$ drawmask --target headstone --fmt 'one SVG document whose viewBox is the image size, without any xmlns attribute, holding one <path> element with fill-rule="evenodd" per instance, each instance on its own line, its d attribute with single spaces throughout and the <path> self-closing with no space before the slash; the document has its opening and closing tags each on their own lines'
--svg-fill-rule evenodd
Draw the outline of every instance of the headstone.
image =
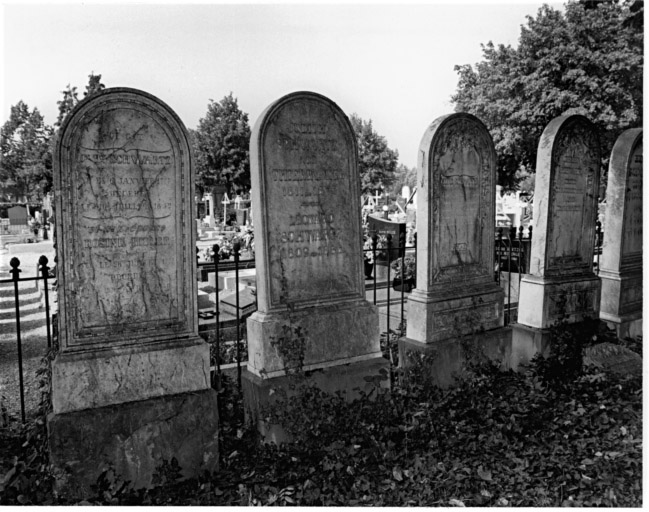
<svg viewBox="0 0 649 512">
<path fill-rule="evenodd" d="M 561 319 L 573 324 L 587 317 L 597 317 L 599 309 L 600 281 L 593 272 L 593 256 L 600 163 L 600 149 L 594 125 L 582 115 L 569 115 L 556 118 L 550 122 L 543 132 L 538 146 L 534 203 L 533 236 L 532 240 L 530 270 L 521 280 L 518 323 L 535 328 L 548 328 Z"/>
<path fill-rule="evenodd" d="M 249 357 L 244 394 L 252 414 L 258 408 L 272 378 L 282 376 L 297 354 L 287 354 L 282 345 L 296 345 L 288 333 L 300 329 L 304 336 L 302 369 L 307 370 L 336 368 L 350 377 L 346 381 L 351 391 L 356 378 L 361 388 L 364 384 L 360 376 L 385 364 L 381 356 L 377 308 L 366 301 L 363 274 L 360 197 L 355 136 L 349 120 L 336 104 L 323 96 L 309 92 L 296 92 L 277 100 L 264 111 L 254 127 L 251 139 L 251 173 L 257 279 L 258 309 L 247 322 Z"/>
<path fill-rule="evenodd" d="M 28 216 L 27 207 L 20 205 L 15 205 L 17 206 L 10 207 L 7 211 L 10 225 L 27 226 L 28 222 Z"/>
<path fill-rule="evenodd" d="M 379 214 L 371 214 L 367 216 L 368 232 L 369 235 L 383 236 L 387 238 L 389 234 L 392 238 L 392 243 L 393 251 L 391 251 L 390 260 L 393 261 L 405 253 L 405 248 L 399 250 L 400 242 L 406 233 L 406 222 L 396 222 L 391 220 L 378 217 Z M 381 251 L 379 254 L 377 251 L 377 258 L 378 260 L 387 262 L 387 251 Z"/>
<path fill-rule="evenodd" d="M 218 421 L 215 392 L 210 388 L 209 346 L 198 336 L 195 237 L 193 213 L 193 161 L 186 128 L 172 110 L 156 97 L 134 89 L 110 88 L 80 103 L 68 117 L 60 131 L 55 158 L 54 175 L 58 244 L 59 352 L 52 364 L 52 414 L 48 423 L 52 463 L 59 467 L 76 460 L 63 483 L 71 492 L 85 495 L 104 467 L 112 465 L 116 472 L 137 487 L 150 486 L 154 472 L 175 456 L 185 477 L 216 469 L 218 458 Z"/>
<path fill-rule="evenodd" d="M 417 245 L 417 286 L 410 295 L 408 302 L 407 342 L 413 346 L 458 338 L 476 332 L 495 329 L 503 326 L 503 293 L 494 280 L 494 236 L 496 157 L 492 138 L 483 123 L 473 115 L 461 113 L 439 117 L 428 127 L 421 141 L 418 166 Z"/>
<path fill-rule="evenodd" d="M 607 321 L 615 327 L 621 337 L 641 333 L 643 279 L 642 260 L 642 240 L 643 206 L 642 202 L 643 168 L 642 128 L 626 130 L 618 139 L 613 148 L 609 165 L 608 182 L 606 193 L 607 210 L 604 223 L 604 234 L 599 276 L 602 284 L 600 318 Z"/>
</svg>

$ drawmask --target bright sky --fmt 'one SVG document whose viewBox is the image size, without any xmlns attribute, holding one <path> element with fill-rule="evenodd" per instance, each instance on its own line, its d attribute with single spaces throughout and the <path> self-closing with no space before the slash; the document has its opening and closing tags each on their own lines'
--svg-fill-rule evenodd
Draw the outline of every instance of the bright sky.
<svg viewBox="0 0 649 512">
<path fill-rule="evenodd" d="M 327 96 L 348 113 L 372 120 L 376 131 L 387 138 L 389 147 L 399 150 L 399 162 L 414 168 L 421 135 L 435 118 L 454 111 L 450 98 L 457 86 L 456 64 L 473 64 L 482 59 L 480 43 L 516 44 L 526 15 L 535 16 L 542 2 L 522 0 L 503 2 L 484 1 L 444 3 L 432 2 L 403 5 L 379 3 L 266 3 L 249 4 L 215 3 L 120 3 L 9 3 L 3 0 L 3 37 L 2 124 L 9 118 L 10 107 L 22 99 L 31 108 L 37 107 L 50 125 L 56 121 L 61 93 L 68 83 L 78 88 L 81 99 L 91 72 L 102 75 L 102 82 L 108 87 L 126 86 L 141 89 L 158 97 L 175 110 L 188 128 L 197 128 L 199 119 L 205 115 L 210 98 L 218 101 L 232 91 L 253 126 L 261 112 L 276 99 L 296 90 L 310 90 Z M 557 9 L 562 3 L 548 2 Z"/>
</svg>

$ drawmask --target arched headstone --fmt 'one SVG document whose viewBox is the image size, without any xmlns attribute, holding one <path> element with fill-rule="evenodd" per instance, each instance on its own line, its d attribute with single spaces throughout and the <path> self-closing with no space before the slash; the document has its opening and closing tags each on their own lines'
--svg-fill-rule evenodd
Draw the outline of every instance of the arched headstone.
<svg viewBox="0 0 649 512">
<path fill-rule="evenodd" d="M 186 129 L 174 112 L 156 97 L 134 89 L 116 88 L 105 90 L 79 103 L 66 119 L 59 134 L 54 163 L 55 211 L 58 262 L 59 338 L 60 352 L 52 363 L 52 416 L 49 422 L 51 457 L 55 465 L 78 460 L 66 485 L 82 494 L 106 464 L 112 464 L 120 475 L 137 487 L 149 485 L 156 467 L 175 456 L 187 476 L 217 467 L 218 454 L 216 396 L 210 385 L 209 347 L 198 335 L 195 242 L 193 161 Z"/>
<path fill-rule="evenodd" d="M 546 127 L 540 139 L 537 156 L 530 272 L 522 277 L 520 287 L 518 323 L 537 328 L 546 328 L 561 320 L 573 323 L 588 317 L 597 317 L 599 309 L 600 281 L 593 272 L 593 258 L 600 166 L 600 148 L 594 125 L 582 115 L 569 115 L 555 118 Z"/>
<path fill-rule="evenodd" d="M 263 401 L 273 377 L 283 376 L 285 368 L 301 364 L 304 370 L 326 368 L 328 372 L 343 371 L 350 379 L 329 379 L 330 383 L 351 390 L 360 376 L 386 364 L 381 357 L 377 308 L 366 301 L 362 267 L 362 245 L 360 197 L 356 142 L 349 120 L 336 104 L 324 96 L 310 92 L 297 92 L 283 97 L 272 104 L 262 113 L 253 130 L 251 140 L 251 190 L 254 221 L 258 309 L 248 320 L 249 371 L 245 374 L 248 404 Z M 297 328 L 303 335 L 303 342 L 292 339 Z"/>
<path fill-rule="evenodd" d="M 407 342 L 414 345 L 433 343 L 503 326 L 503 292 L 494 281 L 494 246 L 496 157 L 492 138 L 483 123 L 473 115 L 461 113 L 439 117 L 427 128 L 420 145 L 417 181 L 417 284 L 408 300 Z"/>
<path fill-rule="evenodd" d="M 617 140 L 613 148 L 609 164 L 608 181 L 606 192 L 606 213 L 604 224 L 603 246 L 599 276 L 602 283 L 600 318 L 609 322 L 615 326 L 620 337 L 641 333 L 642 301 L 642 235 L 643 213 L 642 193 L 643 181 L 643 153 L 642 128 L 626 130 Z M 634 333 L 628 328 L 635 325 Z"/>
</svg>

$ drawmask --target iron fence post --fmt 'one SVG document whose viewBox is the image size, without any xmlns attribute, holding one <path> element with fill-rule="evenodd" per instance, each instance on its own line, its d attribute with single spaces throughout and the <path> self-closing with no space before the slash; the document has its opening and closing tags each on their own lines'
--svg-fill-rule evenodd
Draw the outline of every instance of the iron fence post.
<svg viewBox="0 0 649 512">
<path fill-rule="evenodd" d="M 597 264 L 597 275 L 599 275 L 600 265 L 600 252 L 602 237 L 601 223 L 598 219 L 596 222 L 596 246 L 595 248 Z"/>
<path fill-rule="evenodd" d="M 519 252 L 519 263 L 518 267 L 519 273 L 519 299 L 520 297 L 520 284 L 522 275 L 525 269 L 525 252 L 523 238 L 523 233 L 524 229 L 522 225 L 520 225 L 518 230 Z"/>
<path fill-rule="evenodd" d="M 21 271 L 18 267 L 20 266 L 19 258 L 13 257 L 10 262 L 12 276 L 14 284 L 15 305 L 16 311 L 17 344 L 19 371 L 19 383 L 20 399 L 22 424 L 26 422 L 25 408 L 23 371 L 21 337 L 20 316 L 19 293 L 19 289 L 18 285 L 19 279 L 19 275 Z"/>
<path fill-rule="evenodd" d="M 391 259 L 392 245 L 392 235 L 388 233 L 386 237 L 387 241 L 387 280 L 386 284 L 387 296 L 386 325 L 386 344 L 390 358 L 390 384 L 393 385 L 393 370 L 394 364 L 392 352 L 390 328 L 390 291 L 391 287 L 390 276 Z"/>
<path fill-rule="evenodd" d="M 501 263 L 501 259 L 502 237 L 502 227 L 498 227 L 497 238 L 498 245 L 497 255 L 497 259 L 496 280 L 500 286 Z"/>
<path fill-rule="evenodd" d="M 374 267 L 373 278 L 373 304 L 376 305 L 376 297 L 377 275 L 377 270 L 378 268 L 376 256 L 376 252 L 378 240 L 378 236 L 374 233 L 371 237 L 372 243 L 372 250 Z"/>
<path fill-rule="evenodd" d="M 217 384 L 217 389 L 220 389 L 221 370 L 220 359 L 220 335 L 219 312 L 219 293 L 218 284 L 219 262 L 219 245 L 214 243 L 212 247 L 213 251 L 213 259 L 215 266 L 215 286 L 216 290 L 215 297 L 215 332 L 216 354 Z"/>
<path fill-rule="evenodd" d="M 240 327 L 239 323 L 240 321 L 239 298 L 239 260 L 240 242 L 236 241 L 233 245 L 235 268 L 235 293 L 236 303 L 235 301 L 236 309 L 236 344 L 237 366 L 237 382 L 239 391 L 241 391 L 241 370 L 240 347 Z"/>
<path fill-rule="evenodd" d="M 39 264 L 41 267 L 41 271 L 43 279 L 45 299 L 46 321 L 47 342 L 48 350 L 52 345 L 50 323 L 49 291 L 48 290 L 48 277 L 49 267 L 47 266 L 48 258 L 43 254 L 39 259 Z"/>
<path fill-rule="evenodd" d="M 400 325 L 400 335 L 403 336 L 404 332 L 404 306 L 405 296 L 404 285 L 405 263 L 405 253 L 406 237 L 404 232 L 401 232 L 399 239 L 399 243 L 401 258 L 401 302 Z"/>
</svg>

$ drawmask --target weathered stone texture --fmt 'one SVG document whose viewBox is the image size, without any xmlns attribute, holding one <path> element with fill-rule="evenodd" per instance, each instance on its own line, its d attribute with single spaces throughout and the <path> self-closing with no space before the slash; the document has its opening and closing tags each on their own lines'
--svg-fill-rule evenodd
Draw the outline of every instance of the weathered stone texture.
<svg viewBox="0 0 649 512">
<path fill-rule="evenodd" d="M 172 394 L 205 389 L 210 388 L 209 346 L 201 340 L 182 344 L 176 342 L 158 345 L 154 351 L 148 346 L 117 347 L 94 353 L 65 353 L 58 356 L 52 367 L 52 402 L 54 414 L 121 403 Z"/>
<path fill-rule="evenodd" d="M 188 138 L 182 123 L 164 103 L 150 95 L 130 89 L 109 89 L 79 104 L 69 116 L 61 129 L 55 160 L 55 185 L 58 250 L 61 352 L 92 350 L 101 347 L 175 339 L 196 334 L 196 282 L 192 279 L 194 262 L 193 187 Z"/>
<path fill-rule="evenodd" d="M 518 322 L 535 328 L 547 328 L 560 319 L 570 322 L 577 322 L 584 318 L 597 316 L 599 308 L 599 282 L 593 272 L 593 257 L 600 161 L 600 149 L 594 125 L 585 117 L 578 115 L 557 117 L 547 125 L 541 137 L 538 148 L 534 203 L 533 208 L 534 213 L 530 271 L 522 279 L 520 288 Z"/>
<path fill-rule="evenodd" d="M 503 292 L 493 279 L 494 255 L 496 157 L 492 139 L 482 122 L 470 114 L 459 113 L 440 117 L 429 126 L 421 140 L 418 170 L 418 192 L 417 205 L 418 231 L 417 286 L 408 299 L 409 318 L 406 337 L 417 342 L 432 343 L 482 330 L 503 327 Z"/>
<path fill-rule="evenodd" d="M 256 374 L 279 371 L 283 363 L 272 343 L 283 337 L 283 325 L 303 330 L 306 342 L 304 364 L 311 367 L 349 362 L 349 358 L 380 354 L 377 309 L 366 302 L 362 271 L 360 197 L 355 136 L 348 119 L 335 103 L 320 95 L 308 92 L 297 92 L 281 98 L 265 110 L 254 127 L 251 139 L 251 163 L 252 195 L 257 265 L 258 309 L 248 321 L 250 368 Z"/>
<path fill-rule="evenodd" d="M 216 392 L 210 389 L 192 393 L 179 394 L 141 401 L 62 414 L 51 414 L 48 423 L 48 429 L 51 459 L 57 478 L 57 490 L 71 498 L 81 498 L 93 495 L 91 488 L 103 470 L 113 468 L 116 476 L 131 483 L 134 488 L 151 487 L 154 474 L 160 469 L 164 461 L 171 462 L 174 457 L 180 466 L 182 478 L 197 477 L 204 471 L 212 472 L 218 469 L 218 413 Z"/>
<path fill-rule="evenodd" d="M 642 318 L 642 237 L 643 209 L 642 203 L 643 171 L 643 155 L 642 128 L 626 130 L 617 140 L 612 152 L 609 165 L 608 182 L 606 193 L 606 213 L 604 223 L 604 237 L 599 276 L 602 282 L 600 317 L 621 327 L 623 331 L 629 330 L 621 324 L 628 324 Z"/>
</svg>

